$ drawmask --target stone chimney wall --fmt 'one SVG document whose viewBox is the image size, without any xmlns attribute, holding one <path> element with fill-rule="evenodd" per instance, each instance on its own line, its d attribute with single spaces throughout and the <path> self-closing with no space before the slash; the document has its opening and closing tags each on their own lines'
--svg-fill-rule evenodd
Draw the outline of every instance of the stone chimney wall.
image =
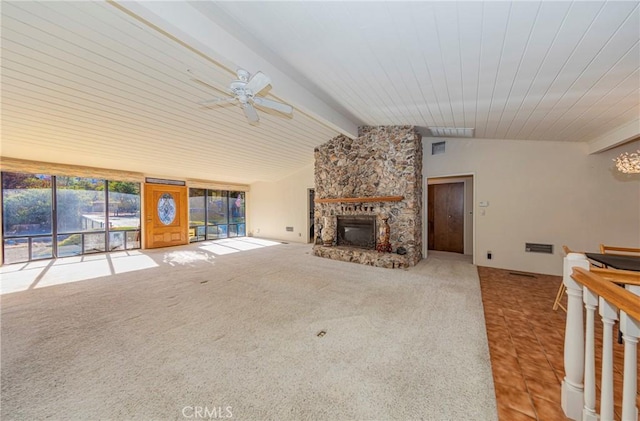
<svg viewBox="0 0 640 421">
<path fill-rule="evenodd" d="M 422 150 L 421 137 L 413 126 L 360 127 L 357 140 L 340 135 L 315 149 L 315 202 L 314 217 L 317 237 L 320 229 L 335 229 L 336 215 L 376 215 L 378 228 L 383 225 L 383 218 L 388 218 L 392 254 L 354 248 L 314 245 L 314 253 L 320 256 L 384 267 L 406 267 L 415 265 L 422 257 Z M 370 198 L 382 198 L 391 196 L 403 196 L 401 201 L 377 201 L 321 203 L 321 199 Z M 407 250 L 405 255 L 397 255 L 398 246 Z M 334 224 L 329 227 L 325 224 Z"/>
</svg>

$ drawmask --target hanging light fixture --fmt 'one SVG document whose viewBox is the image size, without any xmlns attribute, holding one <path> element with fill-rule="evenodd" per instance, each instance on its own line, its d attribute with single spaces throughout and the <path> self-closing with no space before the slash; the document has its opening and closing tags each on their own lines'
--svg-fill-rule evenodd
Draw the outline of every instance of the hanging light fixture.
<svg viewBox="0 0 640 421">
<path fill-rule="evenodd" d="M 619 171 L 626 174 L 635 174 L 640 173 L 640 148 L 637 152 L 633 153 L 626 152 L 622 153 L 617 157 L 613 160 L 616 162 L 616 166 Z"/>
</svg>

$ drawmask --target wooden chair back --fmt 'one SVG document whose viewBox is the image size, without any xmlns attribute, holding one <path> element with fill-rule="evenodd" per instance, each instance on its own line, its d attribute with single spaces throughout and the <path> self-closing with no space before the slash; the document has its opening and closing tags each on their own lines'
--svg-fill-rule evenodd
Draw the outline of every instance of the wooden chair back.
<svg viewBox="0 0 640 421">
<path fill-rule="evenodd" d="M 553 305 L 553 310 L 560 308 L 566 312 L 566 307 L 562 304 L 562 300 L 564 296 L 566 289 L 564 283 L 561 283 L 558 289 Z M 579 253 L 584 254 L 584 252 L 580 252 L 571 250 L 568 246 L 564 245 L 561 247 L 567 256 L 570 253 Z M 592 265 L 591 263 L 591 267 L 595 267 Z"/>
<path fill-rule="evenodd" d="M 600 250 L 601 254 L 608 254 L 631 255 L 640 255 L 640 248 L 620 247 L 616 246 L 612 246 L 600 244 Z"/>
<path fill-rule="evenodd" d="M 564 296 L 566 289 L 565 285 L 561 282 L 556 295 L 555 299 L 553 303 L 553 310 L 560 308 L 566 312 L 566 307 L 562 304 L 562 300 Z M 572 250 L 568 246 L 564 245 L 561 247 L 566 255 L 570 253 L 579 253 Z"/>
<path fill-rule="evenodd" d="M 571 250 L 568 246 L 564 245 L 563 244 L 562 248 L 565 254 L 568 255 L 570 253 L 577 253 L 584 254 L 584 252 L 580 251 Z"/>
</svg>

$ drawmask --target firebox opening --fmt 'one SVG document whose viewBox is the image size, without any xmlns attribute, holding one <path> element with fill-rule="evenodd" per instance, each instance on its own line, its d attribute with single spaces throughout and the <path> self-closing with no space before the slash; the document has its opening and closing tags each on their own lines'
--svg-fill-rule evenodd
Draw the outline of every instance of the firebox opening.
<svg viewBox="0 0 640 421">
<path fill-rule="evenodd" d="M 376 216 L 337 216 L 337 245 L 369 249 L 375 249 L 376 243 Z"/>
</svg>

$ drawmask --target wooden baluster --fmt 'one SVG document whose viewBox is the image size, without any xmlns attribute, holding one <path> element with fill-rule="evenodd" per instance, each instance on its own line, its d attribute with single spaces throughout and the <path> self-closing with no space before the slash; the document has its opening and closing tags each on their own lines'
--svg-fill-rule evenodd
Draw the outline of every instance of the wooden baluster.
<svg viewBox="0 0 640 421">
<path fill-rule="evenodd" d="M 602 371 L 601 378 L 601 395 L 600 416 L 601 421 L 614 421 L 614 413 L 613 372 L 613 326 L 617 317 L 617 308 L 600 297 L 599 302 L 599 313 L 602 317 L 603 329 Z"/>
<path fill-rule="evenodd" d="M 595 321 L 595 310 L 598 303 L 598 296 L 584 286 L 583 291 L 583 300 L 586 311 L 586 332 L 585 355 L 584 378 L 584 404 L 582 421 L 597 421 L 598 419 L 595 411 L 596 397 L 595 355 Z"/>
<path fill-rule="evenodd" d="M 624 311 L 620 311 L 620 328 L 623 333 L 624 347 L 623 391 L 622 412 L 622 416 L 621 421 L 638 421 L 638 409 L 636 406 L 637 382 L 637 346 L 640 335 L 640 321 L 635 320 L 627 315 Z M 637 295 L 640 295 L 640 286 L 627 285 L 626 288 Z"/>
<path fill-rule="evenodd" d="M 561 396 L 561 405 L 564 412 L 567 417 L 574 420 L 581 420 L 584 403 L 583 383 L 584 357 L 584 339 L 582 285 L 570 278 L 574 267 L 579 267 L 589 270 L 589 263 L 584 254 L 570 253 L 564 258 L 563 267 L 563 281 L 567 289 L 568 298 L 564 348 L 564 360 L 565 376 L 562 383 Z"/>
</svg>

